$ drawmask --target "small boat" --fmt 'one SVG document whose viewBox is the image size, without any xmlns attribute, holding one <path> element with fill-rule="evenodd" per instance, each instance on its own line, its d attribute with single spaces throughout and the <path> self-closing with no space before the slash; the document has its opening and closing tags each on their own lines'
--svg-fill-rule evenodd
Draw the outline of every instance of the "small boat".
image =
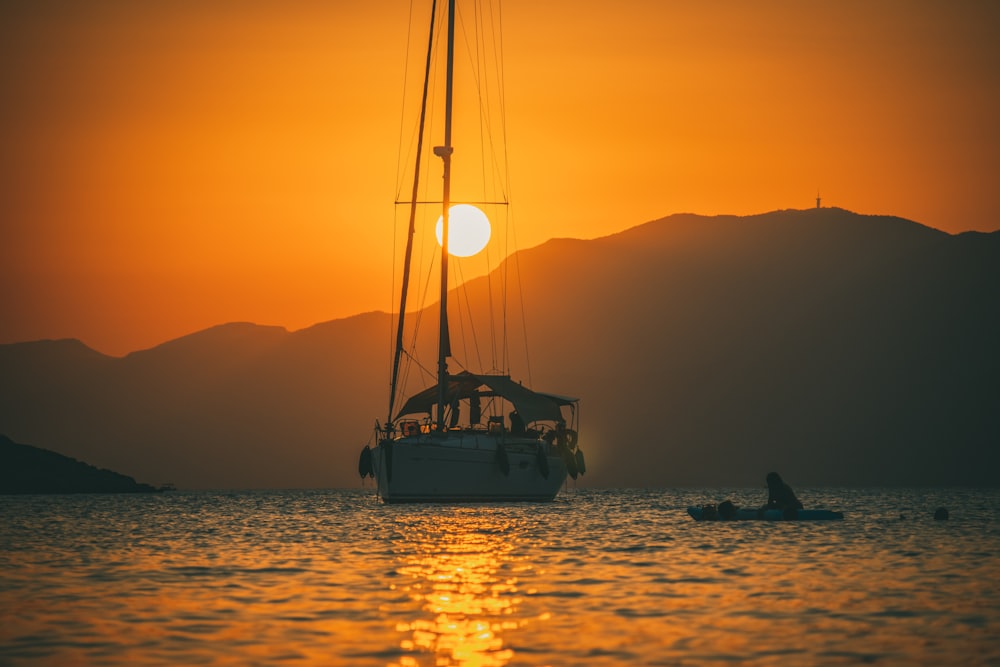
<svg viewBox="0 0 1000 667">
<path fill-rule="evenodd" d="M 778 509 L 740 508 L 725 516 L 721 515 L 715 505 L 691 506 L 687 508 L 687 513 L 697 521 L 739 521 L 752 520 L 775 521 L 818 521 L 843 520 L 844 516 L 843 512 L 823 509 L 792 509 L 782 510 Z"/>
<path fill-rule="evenodd" d="M 471 372 L 467 363 L 455 363 L 465 369 L 455 373 L 448 368 L 452 356 L 448 319 L 448 276 L 450 225 L 455 224 L 452 194 L 452 124 L 455 46 L 455 0 L 447 0 L 443 22 L 431 17 L 412 190 L 407 241 L 404 257 L 396 339 L 390 379 L 388 416 L 383 424 L 376 422 L 373 447 L 365 446 L 359 460 L 359 474 L 374 477 L 379 497 L 385 503 L 442 502 L 552 501 L 569 475 L 574 479 L 586 469 L 582 451 L 577 447 L 578 399 L 530 389 L 505 371 Z M 412 350 L 403 339 L 417 207 L 427 203 L 441 207 L 437 236 L 440 246 L 440 300 L 436 372 L 435 381 L 396 406 L 396 398 L 406 380 L 400 364 L 412 361 Z M 443 141 L 432 150 L 442 162 L 442 201 L 418 201 L 420 169 L 433 48 L 436 44 L 435 25 L 447 26 Z M 484 202 L 503 206 L 507 202 Z"/>
</svg>

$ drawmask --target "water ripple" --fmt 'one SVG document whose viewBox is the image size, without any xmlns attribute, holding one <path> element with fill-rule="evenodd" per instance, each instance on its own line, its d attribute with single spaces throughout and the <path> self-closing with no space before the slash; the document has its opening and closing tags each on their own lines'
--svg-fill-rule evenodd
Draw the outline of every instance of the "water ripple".
<svg viewBox="0 0 1000 667">
<path fill-rule="evenodd" d="M 272 665 L 447 665 L 624 664 L 875 665 L 1000 664 L 1000 492 L 993 490 L 802 489 L 811 504 L 847 511 L 846 520 L 832 524 L 761 523 L 699 524 L 686 517 L 685 506 L 729 498 L 742 505 L 761 501 L 762 490 L 578 490 L 546 505 L 382 506 L 368 492 L 176 493 L 153 496 L 0 497 L 0 665 Z M 932 521 L 935 506 L 949 506 L 951 521 Z"/>
</svg>

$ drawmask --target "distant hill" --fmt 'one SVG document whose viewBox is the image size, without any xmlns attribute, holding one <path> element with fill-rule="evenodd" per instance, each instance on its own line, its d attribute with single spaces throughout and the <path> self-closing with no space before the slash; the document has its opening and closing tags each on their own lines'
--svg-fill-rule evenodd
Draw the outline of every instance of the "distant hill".
<svg viewBox="0 0 1000 667">
<path fill-rule="evenodd" d="M 82 493 L 148 493 L 160 490 L 146 484 L 138 483 L 132 478 L 109 470 L 101 469 L 51 451 L 17 443 L 0 434 L 0 494 L 59 494 Z"/>
<path fill-rule="evenodd" d="M 1000 477 L 1000 233 L 950 235 L 906 220 L 826 208 L 742 217 L 675 215 L 592 241 L 558 239 L 516 254 L 501 269 L 520 276 L 525 307 L 512 309 L 507 329 L 521 330 L 520 313 L 526 313 L 534 387 L 581 397 L 581 444 L 588 458 L 587 486 L 762 485 L 766 471 L 777 470 L 794 485 L 997 485 Z M 385 419 L 391 321 L 385 313 L 369 313 L 293 332 L 243 323 L 224 325 L 121 358 L 106 357 L 73 340 L 0 345 L 0 431 L 103 466 L 132 471 L 143 479 L 172 481 L 185 488 L 357 487 L 356 458 L 378 418 Z M 453 299 L 453 347 L 458 355 L 475 346 L 458 341 L 469 308 L 481 322 L 490 303 L 487 277 L 470 281 L 461 299 Z M 433 361 L 435 326 L 423 326 L 417 351 Z M 422 319 L 436 322 L 433 306 Z"/>
</svg>

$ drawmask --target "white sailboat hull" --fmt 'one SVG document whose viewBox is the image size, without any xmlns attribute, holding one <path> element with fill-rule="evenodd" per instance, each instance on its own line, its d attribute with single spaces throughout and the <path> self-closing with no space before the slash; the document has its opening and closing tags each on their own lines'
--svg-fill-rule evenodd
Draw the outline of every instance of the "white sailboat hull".
<svg viewBox="0 0 1000 667">
<path fill-rule="evenodd" d="M 544 502 L 553 500 L 566 479 L 567 469 L 556 449 L 544 444 L 547 475 L 538 457 L 539 442 L 525 438 L 503 438 L 503 445 L 508 465 L 505 473 L 496 449 L 501 437 L 484 434 L 450 433 L 444 437 L 435 434 L 406 437 L 384 442 L 373 449 L 372 466 L 380 497 L 386 503 L 429 502 L 497 502 L 520 501 Z"/>
</svg>

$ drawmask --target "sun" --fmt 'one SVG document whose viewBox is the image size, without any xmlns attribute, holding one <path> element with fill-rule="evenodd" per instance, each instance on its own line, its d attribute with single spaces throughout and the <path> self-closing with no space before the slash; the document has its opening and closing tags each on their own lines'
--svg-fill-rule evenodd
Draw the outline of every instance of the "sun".
<svg viewBox="0 0 1000 667">
<path fill-rule="evenodd" d="M 448 251 L 450 255 L 461 257 L 469 257 L 476 254 L 485 248 L 491 236 L 491 226 L 486 214 L 476 207 L 468 204 L 459 204 L 449 207 L 449 244 Z M 443 217 L 439 217 L 435 230 L 436 237 L 439 245 L 443 245 Z"/>
</svg>

